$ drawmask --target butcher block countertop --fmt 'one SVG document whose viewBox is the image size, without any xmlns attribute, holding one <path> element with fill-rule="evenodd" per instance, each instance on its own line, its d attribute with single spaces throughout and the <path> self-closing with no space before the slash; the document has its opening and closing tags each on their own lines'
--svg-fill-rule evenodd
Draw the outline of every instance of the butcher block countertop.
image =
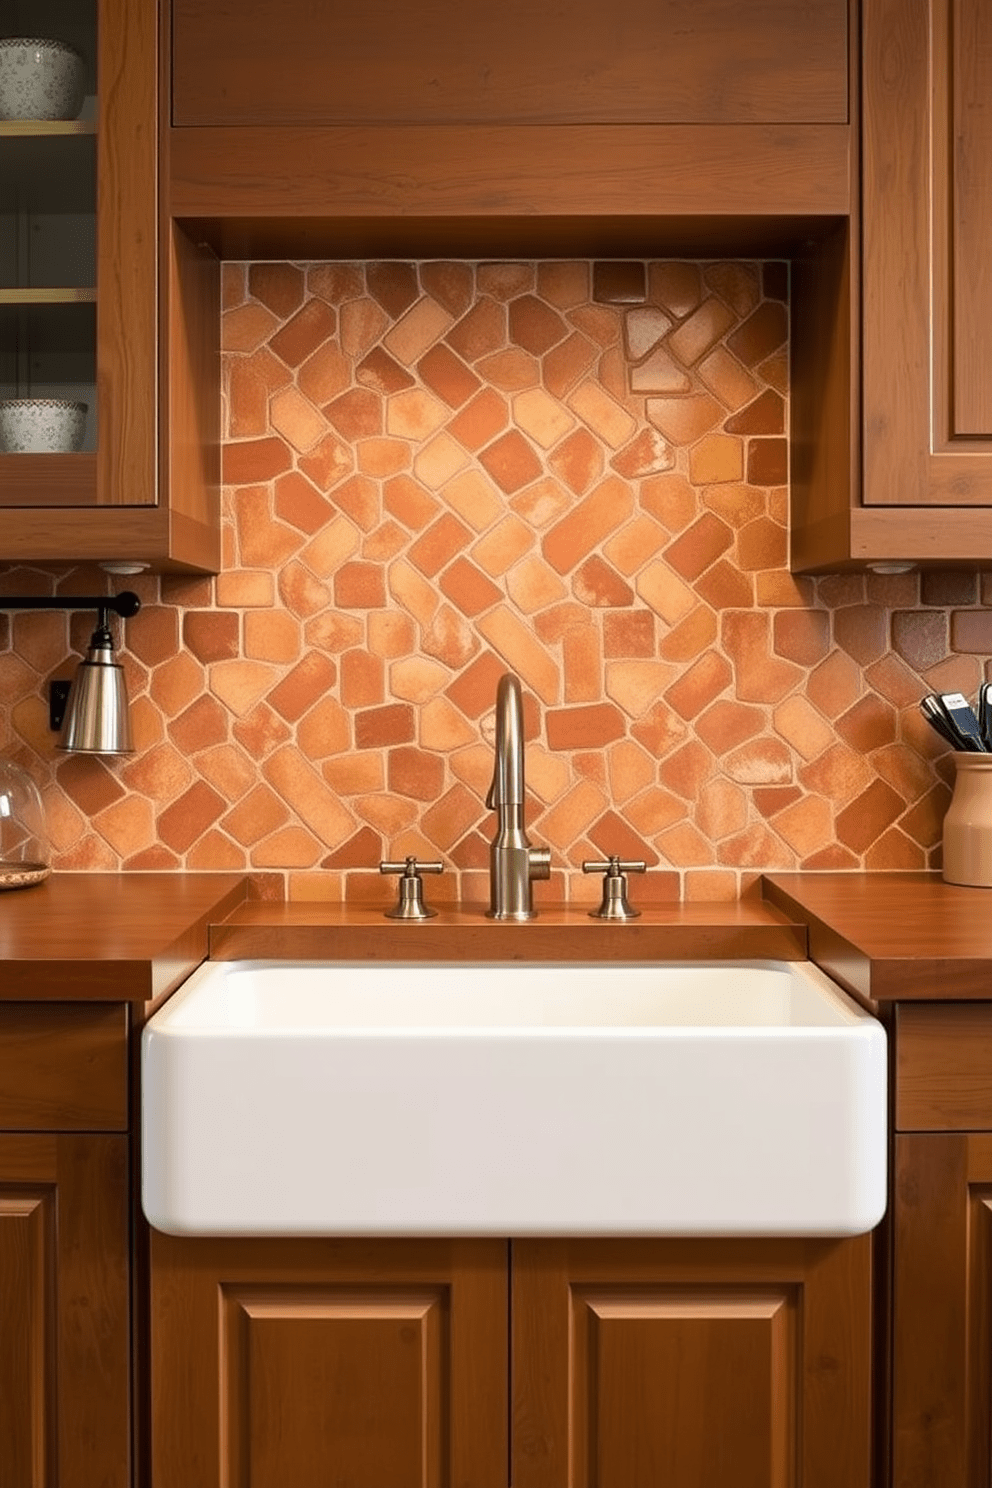
<svg viewBox="0 0 992 1488">
<path fill-rule="evenodd" d="M 944 883 L 938 873 L 794 873 L 768 875 L 761 882 L 766 902 L 808 925 L 809 955 L 830 977 L 869 1002 L 992 1000 L 992 889 L 962 887 Z"/>
</svg>

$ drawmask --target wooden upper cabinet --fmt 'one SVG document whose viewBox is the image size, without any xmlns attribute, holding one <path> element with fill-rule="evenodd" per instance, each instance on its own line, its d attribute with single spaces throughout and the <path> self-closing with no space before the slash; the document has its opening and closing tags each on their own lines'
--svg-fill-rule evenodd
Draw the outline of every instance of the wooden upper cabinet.
<svg viewBox="0 0 992 1488">
<path fill-rule="evenodd" d="M 864 324 L 864 502 L 869 505 L 992 506 L 992 258 L 992 108 L 992 9 L 986 0 L 867 0 L 864 19 L 864 152 L 863 156 Z"/>
<path fill-rule="evenodd" d="M 566 0 L 562 5 L 511 0 L 497 6 L 482 0 L 368 0 L 364 5 L 314 5 L 311 0 L 173 0 L 173 124 L 177 126 L 384 123 L 654 123 L 715 124 L 846 123 L 848 116 L 847 0 L 762 0 L 747 6 L 736 0 L 630 0 L 620 8 L 592 0 Z"/>
</svg>

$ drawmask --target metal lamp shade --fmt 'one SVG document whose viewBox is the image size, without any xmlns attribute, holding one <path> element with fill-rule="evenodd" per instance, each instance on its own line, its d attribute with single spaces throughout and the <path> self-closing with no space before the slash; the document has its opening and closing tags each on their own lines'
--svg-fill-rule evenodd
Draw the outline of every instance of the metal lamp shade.
<svg viewBox="0 0 992 1488">
<path fill-rule="evenodd" d="M 112 645 L 109 632 L 98 630 L 94 635 L 85 659 L 79 667 L 71 689 L 58 747 L 67 751 L 113 754 L 134 752 L 130 728 L 126 687 L 123 668 L 112 660 Z"/>
</svg>

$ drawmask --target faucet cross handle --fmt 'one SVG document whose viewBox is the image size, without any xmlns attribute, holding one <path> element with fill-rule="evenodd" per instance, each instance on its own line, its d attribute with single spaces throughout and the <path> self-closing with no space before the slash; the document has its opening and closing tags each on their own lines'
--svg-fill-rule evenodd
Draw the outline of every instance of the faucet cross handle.
<svg viewBox="0 0 992 1488">
<path fill-rule="evenodd" d="M 646 862 L 642 860 L 623 860 L 614 854 L 605 861 L 583 861 L 581 866 L 584 873 L 600 872 L 604 874 L 602 902 L 597 910 L 588 911 L 591 917 L 613 920 L 627 920 L 638 917 L 641 913 L 631 906 L 628 899 L 626 873 L 646 873 Z"/>
<path fill-rule="evenodd" d="M 407 856 L 403 862 L 381 861 L 379 867 L 380 874 L 399 874 L 399 896 L 396 906 L 391 910 L 384 911 L 386 917 L 410 920 L 421 920 L 435 916 L 437 912 L 426 905 L 423 895 L 423 884 L 420 875 L 424 873 L 440 874 L 445 866 L 442 861 L 420 861 L 414 856 Z"/>
</svg>

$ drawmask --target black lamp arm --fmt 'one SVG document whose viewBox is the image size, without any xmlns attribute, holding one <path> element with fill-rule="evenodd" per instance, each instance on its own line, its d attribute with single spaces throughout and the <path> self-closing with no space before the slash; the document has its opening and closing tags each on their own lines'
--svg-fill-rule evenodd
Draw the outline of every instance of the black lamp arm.
<svg viewBox="0 0 992 1488">
<path fill-rule="evenodd" d="M 109 611 L 125 619 L 134 616 L 140 608 L 141 602 L 139 596 L 132 591 L 124 591 L 118 595 L 106 596 L 72 596 L 56 597 L 0 595 L 0 610 L 25 610 L 29 609 L 50 610 L 95 610 L 99 612 L 101 625 L 105 625 L 106 616 Z"/>
</svg>

